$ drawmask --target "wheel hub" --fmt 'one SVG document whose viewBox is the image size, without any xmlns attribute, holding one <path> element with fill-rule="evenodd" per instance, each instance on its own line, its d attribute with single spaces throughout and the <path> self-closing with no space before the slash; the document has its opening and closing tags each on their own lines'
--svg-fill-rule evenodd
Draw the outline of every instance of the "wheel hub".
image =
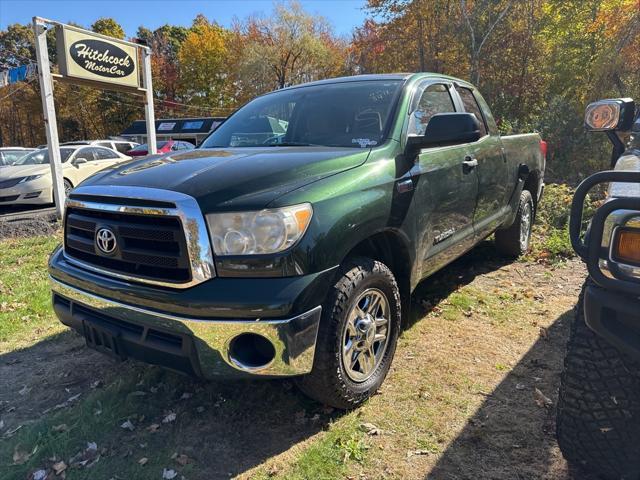
<svg viewBox="0 0 640 480">
<path fill-rule="evenodd" d="M 384 293 L 376 289 L 367 289 L 355 301 L 344 328 L 342 354 L 343 366 L 348 377 L 355 382 L 362 382 L 368 379 L 375 371 L 381 362 L 387 347 L 387 343 L 390 313 L 389 303 Z"/>
</svg>

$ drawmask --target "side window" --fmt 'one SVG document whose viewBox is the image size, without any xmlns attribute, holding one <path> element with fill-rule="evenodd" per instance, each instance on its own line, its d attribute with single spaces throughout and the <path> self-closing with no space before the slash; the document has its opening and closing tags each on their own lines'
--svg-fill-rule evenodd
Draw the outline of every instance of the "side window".
<svg viewBox="0 0 640 480">
<path fill-rule="evenodd" d="M 480 124 L 480 128 L 481 136 L 484 136 L 488 134 L 486 123 L 484 117 L 481 112 L 480 108 L 471 90 L 467 88 L 460 87 L 456 87 L 459 94 L 463 103 L 465 111 L 469 113 L 473 113 L 477 118 Z"/>
<path fill-rule="evenodd" d="M 418 101 L 414 103 L 415 107 L 411 114 L 409 122 L 408 135 L 413 136 L 420 136 L 424 135 L 427 125 L 432 117 L 437 114 L 442 113 L 455 112 L 454 104 L 446 85 L 440 84 L 431 84 L 422 93 Z"/>
<path fill-rule="evenodd" d="M 76 159 L 78 158 L 82 158 L 88 161 L 89 162 L 96 160 L 96 157 L 94 153 L 95 148 L 87 147 L 85 148 L 81 148 L 77 153 L 75 157 Z"/>
<path fill-rule="evenodd" d="M 129 143 L 119 142 L 115 142 L 115 146 L 118 152 L 119 151 L 120 153 L 124 153 L 126 152 L 132 148 Z"/>
<path fill-rule="evenodd" d="M 104 148 L 95 148 L 95 153 L 98 160 L 105 160 L 110 159 L 119 158 L 117 154 L 112 150 Z"/>
</svg>

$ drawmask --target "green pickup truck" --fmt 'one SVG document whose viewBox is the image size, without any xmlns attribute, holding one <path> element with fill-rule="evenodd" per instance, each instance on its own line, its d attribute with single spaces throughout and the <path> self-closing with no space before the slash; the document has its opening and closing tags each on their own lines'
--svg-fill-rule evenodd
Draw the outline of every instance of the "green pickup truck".
<svg viewBox="0 0 640 480">
<path fill-rule="evenodd" d="M 51 255 L 49 266 L 55 312 L 61 321 L 84 335 L 88 345 L 119 359 L 134 358 L 206 379 L 235 375 L 261 377 L 296 376 L 301 389 L 315 399 L 338 408 L 354 408 L 374 393 L 389 371 L 404 316 L 408 316 L 411 292 L 418 283 L 494 233 L 498 250 L 513 258 L 527 251 L 536 207 L 543 190 L 546 146 L 537 134 L 501 136 L 487 104 L 472 84 L 436 74 L 387 74 L 332 79 L 288 88 L 256 98 L 231 116 L 195 150 L 149 157 L 119 165 L 92 176 L 68 196 L 64 217 L 64 244 Z"/>
</svg>

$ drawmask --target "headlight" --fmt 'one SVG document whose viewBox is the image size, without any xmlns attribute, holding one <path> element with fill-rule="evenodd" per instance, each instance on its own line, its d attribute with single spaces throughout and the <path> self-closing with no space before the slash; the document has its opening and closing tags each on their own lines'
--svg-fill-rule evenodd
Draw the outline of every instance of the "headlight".
<svg viewBox="0 0 640 480">
<path fill-rule="evenodd" d="M 628 228 L 619 228 L 616 232 L 614 240 L 613 251 L 612 250 L 614 260 L 622 263 L 634 265 L 640 265 L 640 229 Z"/>
<path fill-rule="evenodd" d="M 22 178 L 18 183 L 20 184 L 28 182 L 34 180 L 38 179 L 44 176 L 44 174 L 41 174 L 37 175 L 33 175 Z"/>
<path fill-rule="evenodd" d="M 214 213 L 206 215 L 215 254 L 220 256 L 231 255 L 244 255 L 271 254 L 283 251 L 295 244 L 304 234 L 311 220 L 313 212 L 311 205 L 307 203 L 298 205 L 274 209 L 267 209 L 255 212 L 219 213 Z"/>
</svg>

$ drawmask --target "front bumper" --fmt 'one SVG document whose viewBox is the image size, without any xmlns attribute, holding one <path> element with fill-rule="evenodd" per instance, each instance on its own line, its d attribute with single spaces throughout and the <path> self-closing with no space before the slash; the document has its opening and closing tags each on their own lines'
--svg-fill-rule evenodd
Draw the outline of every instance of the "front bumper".
<svg viewBox="0 0 640 480">
<path fill-rule="evenodd" d="M 300 375 L 310 372 L 313 365 L 315 346 L 322 307 L 316 307 L 304 313 L 285 319 L 232 320 L 195 318 L 167 313 L 123 303 L 93 294 L 50 277 L 53 296 L 53 308 L 61 322 L 83 334 L 87 324 L 98 325 L 118 337 L 121 358 L 129 357 L 165 367 L 205 379 L 211 379 L 228 376 L 255 375 L 273 377 Z M 234 350 L 234 340 L 246 334 L 258 336 L 270 343 L 274 349 L 268 362 L 258 365 L 243 361 L 243 357 Z"/>
<path fill-rule="evenodd" d="M 584 305 L 585 321 L 592 330 L 611 344 L 640 361 L 640 298 L 622 294 L 601 288 L 595 285 L 588 285 L 585 290 Z"/>
<path fill-rule="evenodd" d="M 53 202 L 51 191 L 51 183 L 48 184 L 41 179 L 37 179 L 32 181 L 16 185 L 12 187 L 0 189 L 0 205 L 21 204 L 47 204 Z"/>
</svg>

